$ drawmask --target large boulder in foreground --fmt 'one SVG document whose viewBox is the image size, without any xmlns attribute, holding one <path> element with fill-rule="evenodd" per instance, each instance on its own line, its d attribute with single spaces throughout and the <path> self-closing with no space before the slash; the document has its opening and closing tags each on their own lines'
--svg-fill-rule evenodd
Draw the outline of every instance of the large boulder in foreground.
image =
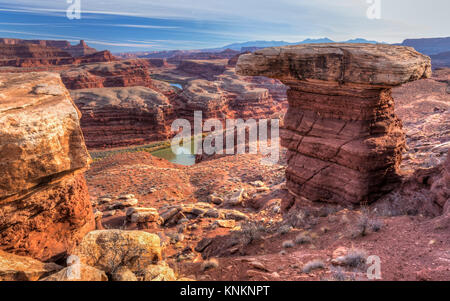
<svg viewBox="0 0 450 301">
<path fill-rule="evenodd" d="M 258 50 L 253 53 L 240 56 L 236 69 L 238 74 L 249 76 L 264 76 L 280 80 L 289 87 L 288 94 L 289 109 L 285 117 L 284 127 L 281 131 L 281 142 L 288 150 L 287 187 L 292 194 L 313 200 L 347 204 L 373 201 L 392 189 L 399 180 L 398 170 L 405 145 L 405 137 L 401 122 L 394 112 L 394 101 L 391 95 L 391 89 L 404 83 L 432 76 L 430 58 L 419 53 L 411 48 L 398 46 L 363 44 L 311 44 L 305 45 L 276 47 Z"/>
<path fill-rule="evenodd" d="M 1 171 L 0 176 L 0 249 L 44 260 L 63 255 L 77 244 L 87 232 L 91 231 L 95 225 L 87 188 L 82 172 L 88 168 L 91 160 L 86 148 L 79 123 L 80 114 L 74 105 L 58 74 L 42 72 L 44 73 L 0 74 L 0 167 Z"/>
<path fill-rule="evenodd" d="M 111 274 L 121 267 L 125 267 L 134 272 L 140 272 L 150 265 L 155 264 L 161 261 L 161 252 L 160 239 L 158 235 L 140 231 L 104 230 L 97 230 L 89 233 L 84 237 L 82 242 L 75 250 L 73 255 L 80 257 L 81 263 L 97 268 Z"/>
</svg>

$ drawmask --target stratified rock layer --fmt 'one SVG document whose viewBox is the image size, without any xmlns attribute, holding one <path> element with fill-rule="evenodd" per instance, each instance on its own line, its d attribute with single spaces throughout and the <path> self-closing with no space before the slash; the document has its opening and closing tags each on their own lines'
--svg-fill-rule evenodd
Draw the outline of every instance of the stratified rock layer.
<svg viewBox="0 0 450 301">
<path fill-rule="evenodd" d="M 192 119 L 195 111 L 202 111 L 204 119 L 215 118 L 222 120 L 226 118 L 242 118 L 246 119 L 251 118 L 267 118 L 276 112 L 280 109 L 279 105 L 270 95 L 268 89 L 256 87 L 246 81 L 244 77 L 238 76 L 233 71 L 226 71 L 221 75 L 217 76 L 215 81 L 199 80 L 192 80 L 184 88 L 179 98 L 181 103 L 178 107 L 177 115 L 187 119 Z"/>
<path fill-rule="evenodd" d="M 406 144 L 401 122 L 394 113 L 394 102 L 391 96 L 391 88 L 413 80 L 429 77 L 431 73 L 430 59 L 411 48 L 385 45 L 353 44 L 313 44 L 309 45 L 269 48 L 240 56 L 236 69 L 238 74 L 254 76 L 265 76 L 281 80 L 285 85 L 289 86 L 288 95 L 289 108 L 284 121 L 284 128 L 281 132 L 282 145 L 288 148 L 287 186 L 291 193 L 313 200 L 342 203 L 358 203 L 372 201 L 393 188 L 393 184 L 398 180 L 397 169 L 401 161 L 401 154 Z"/>
<path fill-rule="evenodd" d="M 12 252 L 31 256 L 38 259 L 45 260 L 64 253 L 71 249 L 83 236 L 94 227 L 93 214 L 85 181 L 82 172 L 88 168 L 90 160 L 79 123 L 80 114 L 74 105 L 58 74 L 44 73 L 0 74 L 0 168 L 2 172 L 0 176 L 0 248 Z"/>
<path fill-rule="evenodd" d="M 12 39 L 0 39 L 0 67 L 22 67 L 21 71 L 27 71 L 27 68 L 39 68 L 47 70 L 52 66 L 56 66 L 97 62 L 113 61 L 115 59 L 109 51 L 102 51 L 98 52 L 93 48 L 88 47 L 82 40 L 79 45 L 73 46 L 67 41 L 24 40 Z"/>
<path fill-rule="evenodd" d="M 107 62 L 95 64 L 89 64 L 62 71 L 61 76 L 62 80 L 68 89 L 83 89 L 92 88 L 115 87 L 140 86 L 149 87 L 153 84 L 148 71 L 149 64 L 146 60 L 128 60 L 127 61 L 111 62 Z"/>
<path fill-rule="evenodd" d="M 144 87 L 126 87 L 122 88 L 104 88 L 73 90 L 71 92 L 72 97 L 78 107 L 82 112 L 81 125 L 86 138 L 86 143 L 88 147 L 96 148 L 142 144 L 147 142 L 167 139 L 170 132 L 170 127 L 173 116 L 173 109 L 168 97 L 158 91 Z"/>
</svg>

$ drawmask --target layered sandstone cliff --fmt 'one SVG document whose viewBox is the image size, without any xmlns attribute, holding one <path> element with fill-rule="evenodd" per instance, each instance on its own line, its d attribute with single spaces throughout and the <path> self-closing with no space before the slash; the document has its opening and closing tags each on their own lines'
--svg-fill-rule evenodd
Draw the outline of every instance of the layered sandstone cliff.
<svg viewBox="0 0 450 301">
<path fill-rule="evenodd" d="M 34 257 L 41 260 L 46 260 L 64 254 L 76 245 L 88 231 L 92 230 L 94 226 L 93 214 L 85 181 L 82 172 L 88 168 L 90 160 L 79 124 L 80 113 L 74 105 L 58 74 L 42 72 L 44 73 L 0 74 L 0 167 L 2 171 L 0 175 L 0 248 L 6 251 Z"/>
<path fill-rule="evenodd" d="M 405 144 L 405 138 L 401 122 L 394 113 L 394 101 L 391 95 L 391 88 L 413 80 L 429 77 L 431 73 L 430 59 L 411 48 L 385 45 L 353 44 L 314 44 L 310 45 L 288 46 L 263 49 L 240 57 L 236 68 L 238 74 L 252 76 L 265 76 L 281 80 L 285 85 L 289 86 L 288 95 L 289 108 L 284 123 L 284 128 L 281 132 L 282 145 L 288 148 L 288 166 L 286 173 L 288 190 L 295 195 L 318 201 L 346 203 L 357 203 L 373 201 L 385 192 L 390 190 L 399 177 L 397 171 Z"/>
<path fill-rule="evenodd" d="M 192 120 L 195 111 L 202 111 L 204 119 L 213 118 L 224 120 L 227 118 L 254 118 L 258 119 L 263 118 L 267 118 L 280 109 L 279 105 L 270 95 L 268 89 L 255 87 L 249 83 L 242 77 L 237 75 L 232 71 L 226 71 L 221 75 L 217 76 L 215 81 L 199 80 L 190 81 L 184 88 L 179 98 L 180 102 L 178 105 L 178 115 Z"/>
<path fill-rule="evenodd" d="M 73 99 L 78 107 L 82 112 L 81 125 L 86 138 L 86 145 L 93 148 L 112 147 L 140 144 L 147 142 L 167 139 L 170 133 L 171 122 L 174 118 L 173 113 L 173 108 L 167 96 L 156 90 L 145 87 L 137 86 L 138 87 L 102 88 L 72 90 L 71 93 Z"/>
<path fill-rule="evenodd" d="M 61 78 L 68 89 L 83 89 L 92 88 L 115 87 L 140 86 L 150 87 L 152 82 L 149 73 L 147 61 L 138 59 L 136 60 L 131 60 L 112 62 L 107 62 L 95 64 L 88 64 L 62 71 L 61 74 Z"/>
<path fill-rule="evenodd" d="M 176 70 L 176 72 L 187 75 L 194 76 L 211 81 L 215 79 L 215 77 L 223 73 L 226 69 L 225 65 L 227 64 L 225 60 L 200 61 L 202 60 L 182 60 Z"/>
<path fill-rule="evenodd" d="M 93 48 L 88 47 L 83 41 L 78 45 L 72 46 L 69 42 L 65 41 L 26 40 L 10 39 L 0 39 L 0 67 L 10 67 L 31 68 L 70 65 L 75 63 L 75 65 L 96 62 L 104 62 L 116 60 L 109 51 L 98 51 Z"/>
<path fill-rule="evenodd" d="M 74 57 L 79 57 L 93 54 L 97 52 L 97 50 L 87 45 L 84 40 L 80 40 L 80 43 L 76 45 L 71 45 L 70 42 L 63 40 L 24 40 L 20 39 L 0 38 L 0 44 L 9 45 L 37 45 L 43 47 L 57 48 L 64 51 L 68 53 Z"/>
</svg>

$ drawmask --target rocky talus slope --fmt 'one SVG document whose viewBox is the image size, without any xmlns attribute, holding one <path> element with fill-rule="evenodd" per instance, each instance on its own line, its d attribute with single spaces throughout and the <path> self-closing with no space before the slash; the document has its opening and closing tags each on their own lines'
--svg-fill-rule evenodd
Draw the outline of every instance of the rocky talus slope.
<svg viewBox="0 0 450 301">
<path fill-rule="evenodd" d="M 0 167 L 2 171 L 0 175 L 0 248 L 6 251 L 33 257 L 37 259 L 46 260 L 65 254 L 79 242 L 85 234 L 94 228 L 94 218 L 83 173 L 88 168 L 90 160 L 79 123 L 80 114 L 71 99 L 59 76 L 53 73 L 26 73 L 22 74 L 0 74 Z"/>
<path fill-rule="evenodd" d="M 394 113 L 394 101 L 391 95 L 392 88 L 408 82 L 432 76 L 430 59 L 411 48 L 384 45 L 320 44 L 304 46 L 289 46 L 264 49 L 240 56 L 236 69 L 238 74 L 250 76 L 265 76 L 281 80 L 286 85 L 290 87 L 288 94 L 289 108 L 284 121 L 284 128 L 281 133 L 282 145 L 288 148 L 287 186 L 292 194 L 313 200 L 342 203 L 357 203 L 373 201 L 384 193 L 393 189 L 392 185 L 400 180 L 397 172 L 405 145 L 405 138 L 401 122 Z"/>
</svg>

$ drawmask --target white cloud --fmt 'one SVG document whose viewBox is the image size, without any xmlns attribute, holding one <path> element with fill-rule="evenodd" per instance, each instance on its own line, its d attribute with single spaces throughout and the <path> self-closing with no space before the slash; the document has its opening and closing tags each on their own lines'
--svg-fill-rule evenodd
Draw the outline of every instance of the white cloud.
<svg viewBox="0 0 450 301">
<path fill-rule="evenodd" d="M 382 0 L 382 20 L 369 20 L 365 17 L 368 5 L 366 0 L 227 0 L 107 0 L 93 1 L 81 0 L 83 18 L 93 17 L 92 14 L 120 16 L 177 19 L 202 21 L 223 22 L 234 25 L 228 33 L 242 38 L 250 36 L 254 39 L 265 39 L 285 36 L 294 38 L 299 37 L 322 37 L 327 36 L 333 39 L 340 40 L 358 37 L 383 40 L 390 42 L 400 41 L 404 38 L 410 38 L 426 36 L 450 36 L 450 19 L 448 15 L 450 8 L 450 1 L 446 0 L 425 1 L 421 0 Z M 64 13 L 69 4 L 64 1 L 46 0 L 15 0 L 13 4 L 4 0 L 0 0 L 0 6 L 6 7 L 12 11 L 25 11 L 45 14 Z M 136 28 L 154 28 L 149 25 L 117 24 L 117 26 Z M 241 25 L 242 29 L 235 29 Z"/>
</svg>

